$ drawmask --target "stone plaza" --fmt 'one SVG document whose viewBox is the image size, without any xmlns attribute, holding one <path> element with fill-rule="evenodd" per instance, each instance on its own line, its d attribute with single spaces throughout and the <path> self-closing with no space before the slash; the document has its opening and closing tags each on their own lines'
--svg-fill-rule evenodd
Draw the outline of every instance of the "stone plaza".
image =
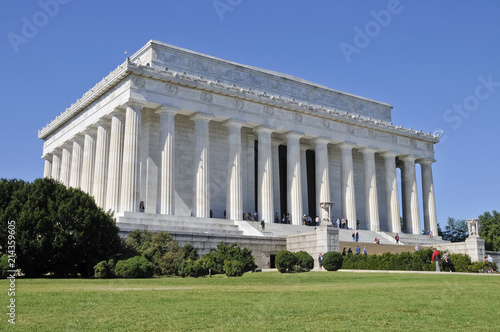
<svg viewBox="0 0 500 332">
<path fill-rule="evenodd" d="M 52 178 L 68 186 L 80 189 L 93 196 L 100 207 L 114 212 L 122 233 L 135 229 L 166 230 L 182 243 L 191 243 L 205 252 L 221 241 L 244 243 L 258 253 L 255 261 L 261 266 L 268 264 L 270 256 L 287 247 L 287 236 L 306 234 L 323 234 L 316 247 L 324 251 L 338 249 L 339 231 L 328 222 L 345 216 L 352 230 L 359 219 L 359 229 L 368 235 L 385 233 L 387 242 L 396 232 L 418 243 L 423 230 L 438 234 L 432 168 L 435 144 L 439 142 L 438 136 L 392 124 L 392 105 L 338 91 L 288 75 L 232 62 L 172 46 L 152 40 L 102 80 L 41 130 L 38 135 L 43 141 L 44 177 Z M 323 225 L 315 230 L 303 226 L 303 215 L 319 218 Z M 256 213 L 258 221 L 265 220 L 267 233 L 262 233 L 256 223 L 246 220 Z M 274 224 L 288 213 L 291 225 Z M 334 202 L 330 212 L 319 205 L 326 202 Z M 421 176 L 421 189 L 417 184 L 417 176 Z"/>
</svg>

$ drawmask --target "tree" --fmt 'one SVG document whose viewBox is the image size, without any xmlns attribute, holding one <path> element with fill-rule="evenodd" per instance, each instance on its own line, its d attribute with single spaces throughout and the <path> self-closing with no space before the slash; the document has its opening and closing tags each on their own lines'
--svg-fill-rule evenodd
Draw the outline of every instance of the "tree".
<svg viewBox="0 0 500 332">
<path fill-rule="evenodd" d="M 152 236 L 148 247 L 144 256 L 153 263 L 155 267 L 155 273 L 158 275 L 175 275 L 177 272 L 180 265 L 184 258 L 184 251 L 179 246 L 177 242 L 173 240 L 172 235 L 162 231 L 157 233 Z"/>
<path fill-rule="evenodd" d="M 276 256 L 275 261 L 277 269 L 280 273 L 290 272 L 294 272 L 295 271 L 295 267 L 297 263 L 297 258 L 295 254 L 289 251 L 284 250 L 284 251 L 279 252 Z"/>
<path fill-rule="evenodd" d="M 491 214 L 488 212 L 483 213 L 485 214 L 479 216 L 479 236 L 483 238 L 485 242 L 485 249 L 493 251 L 500 251 L 500 213 L 495 210 Z"/>
<path fill-rule="evenodd" d="M 0 234 L 7 234 L 8 221 L 15 221 L 16 253 L 17 257 L 16 264 L 28 277 L 37 277 L 47 273 L 53 273 L 57 276 L 68 276 L 80 274 L 86 276 L 94 274 L 93 268 L 97 263 L 110 257 L 119 251 L 120 240 L 118 234 L 118 229 L 110 212 L 106 213 L 96 205 L 94 199 L 79 189 L 67 188 L 62 184 L 50 179 L 38 179 L 31 183 L 14 179 L 10 180 L 0 179 Z M 0 236 L 0 248 L 6 248 L 6 236 Z"/>
<path fill-rule="evenodd" d="M 457 220 L 455 218 L 449 217 L 448 220 L 448 224 L 445 228 L 442 234 L 443 240 L 454 242 L 463 242 L 468 236 L 468 228 L 466 220 L 461 219 Z"/>
</svg>

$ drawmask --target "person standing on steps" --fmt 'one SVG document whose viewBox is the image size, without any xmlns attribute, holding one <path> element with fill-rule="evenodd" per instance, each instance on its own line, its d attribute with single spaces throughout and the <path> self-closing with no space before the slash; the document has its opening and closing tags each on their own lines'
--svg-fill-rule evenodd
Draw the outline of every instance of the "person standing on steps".
<svg viewBox="0 0 500 332">
<path fill-rule="evenodd" d="M 265 221 L 263 218 L 261 222 L 262 233 L 266 232 L 265 231 Z"/>
<path fill-rule="evenodd" d="M 399 244 L 399 234 L 397 233 L 395 237 L 396 243 L 397 244 Z"/>
</svg>

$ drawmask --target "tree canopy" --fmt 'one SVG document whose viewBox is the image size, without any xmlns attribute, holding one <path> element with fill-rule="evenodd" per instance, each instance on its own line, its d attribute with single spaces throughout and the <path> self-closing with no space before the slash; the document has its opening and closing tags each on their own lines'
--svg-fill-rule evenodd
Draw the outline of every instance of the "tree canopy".
<svg viewBox="0 0 500 332">
<path fill-rule="evenodd" d="M 485 242 L 485 249 L 493 251 L 500 251 L 500 213 L 495 210 L 492 213 L 486 212 L 482 215 L 479 216 L 479 236 L 483 238 Z"/>
<path fill-rule="evenodd" d="M 448 217 L 448 223 L 443 232 L 442 231 L 442 236 L 443 240 L 454 242 L 463 242 L 468 236 L 468 230 L 467 221 L 465 220 Z"/>
<path fill-rule="evenodd" d="M 93 268 L 96 263 L 112 256 L 120 250 L 120 240 L 114 218 L 110 212 L 106 213 L 96 205 L 94 199 L 79 189 L 68 188 L 62 184 L 50 179 L 38 179 L 31 183 L 15 179 L 0 179 L 0 248 L 6 248 L 8 221 L 15 221 L 16 258 L 16 266 L 24 272 L 27 277 L 37 277 L 47 273 L 53 273 L 57 276 L 66 276 L 79 274 L 86 276 L 93 274 Z"/>
</svg>

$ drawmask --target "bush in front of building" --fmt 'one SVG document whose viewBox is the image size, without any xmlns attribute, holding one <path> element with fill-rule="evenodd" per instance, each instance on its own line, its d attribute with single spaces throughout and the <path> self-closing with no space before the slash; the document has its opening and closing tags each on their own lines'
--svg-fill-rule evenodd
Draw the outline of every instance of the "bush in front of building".
<svg viewBox="0 0 500 332">
<path fill-rule="evenodd" d="M 114 266 L 110 265 L 107 261 L 102 261 L 95 265 L 94 268 L 94 277 L 99 279 L 103 279 L 112 278 L 115 276 Z"/>
<path fill-rule="evenodd" d="M 338 252 L 335 252 L 331 251 L 333 252 L 328 252 L 323 255 L 322 266 L 328 271 L 336 271 L 342 267 L 343 259 L 342 255 Z"/>
<path fill-rule="evenodd" d="M 188 259 L 183 261 L 180 265 L 178 270 L 178 274 L 183 277 L 199 277 L 207 275 L 207 270 L 204 266 L 202 260 L 194 260 Z"/>
<path fill-rule="evenodd" d="M 248 272 L 253 270 L 257 267 L 255 263 L 254 257 L 252 255 L 252 251 L 247 248 L 240 248 L 236 243 L 232 243 L 229 245 L 225 245 L 222 241 L 217 245 L 217 249 L 213 249 L 208 253 L 204 255 L 202 259 L 207 270 L 211 270 L 211 274 L 221 274 L 226 273 L 224 267 L 225 261 L 231 261 L 235 260 L 241 262 L 243 266 L 243 271 Z"/>
<path fill-rule="evenodd" d="M 126 260 L 122 260 L 118 261 L 115 267 L 115 273 L 117 277 L 124 278 L 149 278 L 153 276 L 155 267 L 153 263 L 152 263 L 144 257 L 140 256 L 136 256 Z"/>
<path fill-rule="evenodd" d="M 297 263 L 297 258 L 295 254 L 289 251 L 284 250 L 284 251 L 279 252 L 276 256 L 275 261 L 276 266 L 279 272 L 283 273 L 288 272 L 293 272 L 295 271 L 295 267 Z"/>
<path fill-rule="evenodd" d="M 231 277 L 242 276 L 244 273 L 244 264 L 241 262 L 237 260 L 226 260 L 224 263 L 224 271 L 226 275 L 226 276 Z"/>
<path fill-rule="evenodd" d="M 312 256 L 308 253 L 304 251 L 298 251 L 300 252 L 295 252 L 294 255 L 296 256 L 297 260 L 295 268 L 295 271 L 300 272 L 312 270 L 314 267 L 314 260 Z"/>
</svg>

